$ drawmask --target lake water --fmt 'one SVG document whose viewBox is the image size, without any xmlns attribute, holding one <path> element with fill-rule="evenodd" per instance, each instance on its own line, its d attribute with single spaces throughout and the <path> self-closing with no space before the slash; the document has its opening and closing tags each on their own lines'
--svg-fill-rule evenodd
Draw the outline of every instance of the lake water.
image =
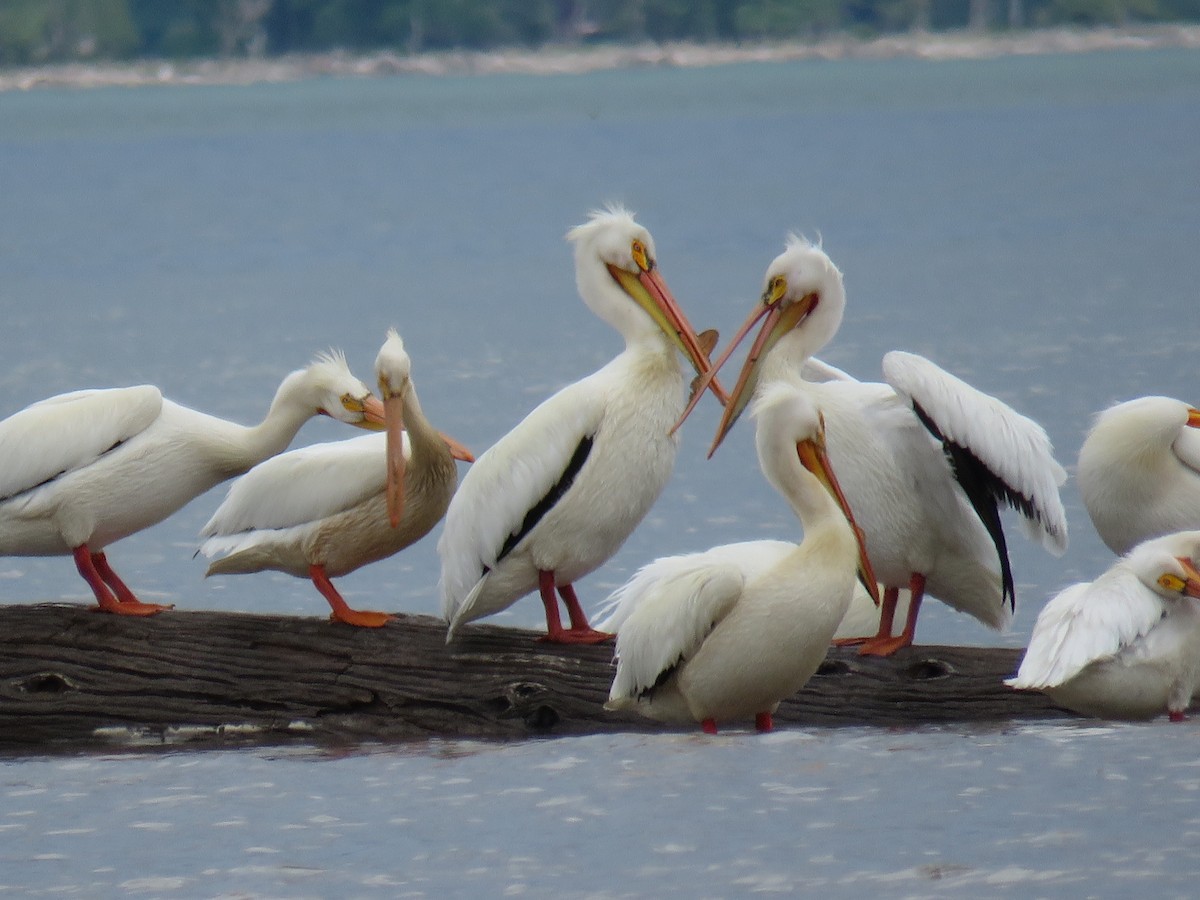
<svg viewBox="0 0 1200 900">
<path fill-rule="evenodd" d="M 260 417 L 282 375 L 335 344 L 366 379 L 387 325 L 405 335 L 426 414 L 479 453 L 551 391 L 595 369 L 619 350 L 619 340 L 577 300 L 565 231 L 606 200 L 625 201 L 654 233 L 663 274 L 698 328 L 719 327 L 727 339 L 759 291 L 762 274 L 790 229 L 820 238 L 847 280 L 847 321 L 824 358 L 862 377 L 877 378 L 881 354 L 896 347 L 921 353 L 1043 423 L 1069 470 L 1092 414 L 1112 402 L 1154 392 L 1200 402 L 1195 336 L 1200 256 L 1200 53 L 1157 51 L 963 62 L 849 61 L 608 72 L 579 76 L 314 81 L 274 86 L 37 92 L 0 95 L 0 416 L 64 389 L 155 382 L 173 399 L 243 422 Z M 727 895 L 763 891 L 896 896 L 1189 896 L 1200 868 L 1200 754 L 1196 724 L 1135 726 L 1069 722 L 992 729 L 835 730 L 704 737 L 624 735 L 502 745 L 439 741 L 339 755 L 289 750 L 93 755 L 0 760 L 0 894 L 204 896 Z M 647 559 L 735 540 L 798 534 L 794 519 L 757 473 L 750 428 L 737 428 L 711 462 L 703 459 L 718 413 L 707 403 L 688 423 L 674 481 L 631 542 L 579 588 L 591 608 Z M 144 598 L 203 608 L 325 616 L 325 604 L 308 583 L 275 574 L 204 581 L 194 536 L 221 498 L 220 489 L 109 552 L 115 566 Z M 1056 561 L 1010 530 L 1019 601 L 1013 630 L 1001 636 L 933 602 L 922 611 L 918 642 L 1023 646 L 1041 603 L 1065 582 L 1092 577 L 1110 562 L 1069 482 L 1070 551 Z M 340 581 L 350 604 L 431 613 L 437 611 L 435 538 Z M 91 599 L 68 558 L 0 559 L 0 603 Z M 538 627 L 541 604 L 527 598 L 495 622 Z M 327 421 L 304 428 L 299 443 L 349 436 Z"/>
</svg>

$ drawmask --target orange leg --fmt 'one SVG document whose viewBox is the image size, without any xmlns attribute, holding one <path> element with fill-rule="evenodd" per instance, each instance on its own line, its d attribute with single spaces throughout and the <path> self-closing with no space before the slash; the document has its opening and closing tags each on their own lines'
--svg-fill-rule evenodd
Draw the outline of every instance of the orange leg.
<svg viewBox="0 0 1200 900">
<path fill-rule="evenodd" d="M 894 637 L 881 635 L 864 643 L 859 650 L 860 655 L 890 656 L 900 649 L 912 645 L 915 635 L 915 629 L 926 581 L 925 577 L 919 573 L 914 573 L 910 580 L 910 603 L 904 627 L 900 635 Z M 894 616 L 895 597 L 893 598 L 892 611 Z M 889 633 L 891 623 L 889 618 Z"/>
<path fill-rule="evenodd" d="M 564 585 L 558 588 L 558 592 L 566 606 L 570 618 L 571 626 L 568 630 L 563 628 L 556 595 L 554 573 L 550 571 L 539 570 L 539 591 L 545 610 L 547 625 L 547 634 L 542 640 L 553 643 L 574 644 L 587 644 L 600 643 L 611 639 L 613 635 L 592 629 L 574 591 L 573 585 Z"/>
<path fill-rule="evenodd" d="M 389 614 L 371 611 L 358 611 L 349 607 L 329 579 L 322 565 L 310 565 L 309 570 L 310 578 L 318 590 L 325 598 L 332 609 L 331 620 L 359 627 L 382 627 L 393 617 Z"/>
<path fill-rule="evenodd" d="M 880 624 L 876 635 L 869 637 L 840 638 L 833 641 L 833 645 L 839 647 L 848 646 L 865 645 L 873 641 L 879 641 L 891 638 L 895 611 L 898 600 L 898 588 L 886 586 L 880 608 Z"/>
<path fill-rule="evenodd" d="M 162 610 L 174 609 L 174 604 L 142 604 L 139 600 L 110 566 L 104 551 L 90 553 L 91 561 L 97 572 L 114 593 L 121 604 L 140 604 L 144 606 L 155 606 Z"/>
<path fill-rule="evenodd" d="M 113 572 L 102 552 L 93 555 L 84 543 L 73 549 L 72 553 L 77 569 L 93 591 L 100 611 L 123 615 L 150 616 L 172 607 L 165 605 L 141 603 Z M 109 577 L 119 586 L 115 595 L 110 585 Z"/>
<path fill-rule="evenodd" d="M 1174 722 L 1185 722 L 1186 716 L 1184 711 L 1169 711 L 1169 721 Z"/>
<path fill-rule="evenodd" d="M 718 733 L 717 725 L 715 719 L 711 718 L 707 718 L 701 721 L 701 726 L 704 733 L 714 735 Z"/>
<path fill-rule="evenodd" d="M 755 720 L 756 730 L 760 733 L 765 733 L 773 730 L 773 722 L 771 712 L 761 712 L 756 714 Z"/>
</svg>

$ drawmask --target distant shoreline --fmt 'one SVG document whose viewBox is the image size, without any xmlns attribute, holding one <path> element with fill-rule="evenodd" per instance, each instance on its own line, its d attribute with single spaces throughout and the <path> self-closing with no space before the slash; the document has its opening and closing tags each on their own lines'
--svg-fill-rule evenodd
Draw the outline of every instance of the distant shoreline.
<svg viewBox="0 0 1200 900">
<path fill-rule="evenodd" d="M 250 59 L 152 60 L 61 64 L 0 70 L 0 92 L 44 88 L 82 88 L 159 85 L 237 85 L 286 82 L 323 77 L 381 77 L 401 75 L 576 74 L 618 68 L 674 67 L 685 68 L 769 61 L 907 58 L 938 60 L 982 59 L 1009 56 L 1171 48 L 1200 49 L 1200 25 L 1173 24 L 1138 27 L 1079 29 L 1060 28 L 981 33 L 967 32 L 908 33 L 864 39 L 836 35 L 812 42 L 796 41 L 748 45 L 692 43 L 550 47 L 536 50 L 450 51 L 407 55 L 392 51 L 358 54 L 335 52 Z"/>
</svg>

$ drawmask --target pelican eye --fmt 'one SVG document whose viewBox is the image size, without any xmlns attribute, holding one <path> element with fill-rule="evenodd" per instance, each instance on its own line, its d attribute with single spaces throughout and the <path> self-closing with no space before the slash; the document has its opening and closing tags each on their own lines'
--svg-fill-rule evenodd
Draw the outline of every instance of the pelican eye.
<svg viewBox="0 0 1200 900">
<path fill-rule="evenodd" d="M 654 264 L 647 251 L 644 244 L 639 240 L 635 239 L 632 243 L 631 248 L 631 253 L 634 260 L 640 270 L 648 272 L 653 268 Z"/>
<path fill-rule="evenodd" d="M 1158 578 L 1158 584 L 1163 588 L 1176 593 L 1182 593 L 1186 587 L 1186 582 L 1178 576 L 1170 573 L 1165 573 Z"/>
<path fill-rule="evenodd" d="M 343 408 L 352 413 L 363 413 L 365 409 L 364 401 L 349 394 L 345 394 L 340 398 Z"/>
<path fill-rule="evenodd" d="M 780 275 L 770 279 L 761 299 L 763 304 L 767 306 L 773 305 L 781 301 L 787 292 L 787 281 L 785 277 Z"/>
</svg>

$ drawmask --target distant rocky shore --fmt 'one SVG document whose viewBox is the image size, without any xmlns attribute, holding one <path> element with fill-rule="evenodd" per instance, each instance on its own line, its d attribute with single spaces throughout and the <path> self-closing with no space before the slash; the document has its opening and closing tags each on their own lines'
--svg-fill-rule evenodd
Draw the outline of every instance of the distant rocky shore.
<svg viewBox="0 0 1200 900">
<path fill-rule="evenodd" d="M 1141 27 L 1085 29 L 1041 29 L 994 33 L 956 32 L 912 33 L 867 39 L 836 35 L 812 42 L 785 42 L 749 45 L 715 44 L 645 44 L 626 46 L 553 47 L 533 50 L 464 51 L 406 54 L 389 51 L 357 55 L 339 52 L 246 59 L 74 63 L 0 70 L 0 91 L 55 87 L 83 88 L 113 86 L 232 84 L 291 81 L 319 77 L 383 77 L 394 75 L 576 74 L 605 69 L 648 67 L 702 67 L 734 63 L 820 59 L 909 57 L 932 60 L 975 59 L 1008 56 L 1166 48 L 1200 48 L 1200 25 L 1157 25 Z"/>
</svg>

